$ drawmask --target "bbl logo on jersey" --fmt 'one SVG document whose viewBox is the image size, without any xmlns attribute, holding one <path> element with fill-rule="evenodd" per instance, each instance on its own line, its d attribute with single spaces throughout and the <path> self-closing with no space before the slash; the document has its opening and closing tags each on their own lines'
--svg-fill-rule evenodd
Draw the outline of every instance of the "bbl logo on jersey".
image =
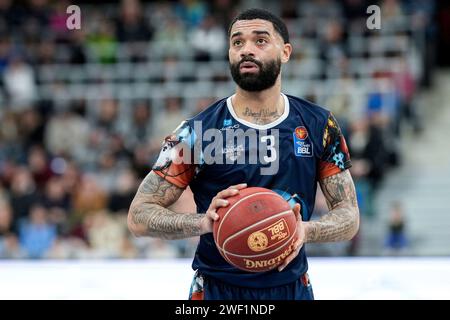
<svg viewBox="0 0 450 320">
<path fill-rule="evenodd" d="M 303 126 L 298 126 L 293 133 L 294 143 L 294 151 L 296 156 L 301 157 L 312 157 L 313 153 L 313 146 L 308 137 L 308 133 L 305 127 Z"/>
</svg>

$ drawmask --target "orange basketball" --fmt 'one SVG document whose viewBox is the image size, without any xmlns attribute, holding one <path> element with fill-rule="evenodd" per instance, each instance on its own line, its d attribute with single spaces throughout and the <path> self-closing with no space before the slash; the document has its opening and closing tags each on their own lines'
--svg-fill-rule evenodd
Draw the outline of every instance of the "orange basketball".
<svg viewBox="0 0 450 320">
<path fill-rule="evenodd" d="M 239 191 L 238 195 L 228 198 L 229 206 L 216 210 L 220 218 L 214 222 L 213 235 L 217 248 L 226 261 L 240 269 L 251 272 L 261 272 L 270 270 L 280 265 L 283 261 L 292 251 L 292 245 L 296 239 L 297 220 L 286 200 L 276 193 L 268 189 L 257 187 L 249 187 Z"/>
</svg>

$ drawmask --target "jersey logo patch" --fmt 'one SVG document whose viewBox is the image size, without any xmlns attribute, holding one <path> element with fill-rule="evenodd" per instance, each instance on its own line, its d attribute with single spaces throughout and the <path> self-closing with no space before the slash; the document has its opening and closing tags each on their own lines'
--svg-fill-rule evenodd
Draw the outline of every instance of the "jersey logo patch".
<svg viewBox="0 0 450 320">
<path fill-rule="evenodd" d="M 303 126 L 298 126 L 293 133 L 294 145 L 294 151 L 296 156 L 299 157 L 312 157 L 313 155 L 313 146 L 311 142 L 310 141 L 308 133 L 305 127 Z"/>
<path fill-rule="evenodd" d="M 308 137 L 308 133 L 305 127 L 304 126 L 300 126 L 295 129 L 295 136 L 300 140 L 304 140 Z"/>
</svg>

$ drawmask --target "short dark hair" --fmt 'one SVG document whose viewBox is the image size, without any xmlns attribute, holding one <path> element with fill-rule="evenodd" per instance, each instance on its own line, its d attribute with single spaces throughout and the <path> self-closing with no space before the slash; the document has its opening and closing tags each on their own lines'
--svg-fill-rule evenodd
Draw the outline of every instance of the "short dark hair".
<svg viewBox="0 0 450 320">
<path fill-rule="evenodd" d="M 266 10 L 257 8 L 253 8 L 244 11 L 239 14 L 232 21 L 229 26 L 228 31 L 228 38 L 231 34 L 231 29 L 234 24 L 239 20 L 250 20 L 259 19 L 269 21 L 273 24 L 274 28 L 280 35 L 283 39 L 284 43 L 289 43 L 289 35 L 288 30 L 284 22 L 277 16 Z"/>
</svg>

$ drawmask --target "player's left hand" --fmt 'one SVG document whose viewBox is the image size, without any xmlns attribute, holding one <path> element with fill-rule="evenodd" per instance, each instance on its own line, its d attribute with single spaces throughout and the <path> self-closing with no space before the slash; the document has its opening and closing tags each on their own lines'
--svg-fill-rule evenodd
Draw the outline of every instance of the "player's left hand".
<svg viewBox="0 0 450 320">
<path fill-rule="evenodd" d="M 297 237 L 296 241 L 292 244 L 292 250 L 293 250 L 291 254 L 285 258 L 284 262 L 278 267 L 278 271 L 282 271 L 298 254 L 303 245 L 306 236 L 304 223 L 301 216 L 300 211 L 300 204 L 295 204 L 293 211 L 297 219 Z"/>
</svg>

